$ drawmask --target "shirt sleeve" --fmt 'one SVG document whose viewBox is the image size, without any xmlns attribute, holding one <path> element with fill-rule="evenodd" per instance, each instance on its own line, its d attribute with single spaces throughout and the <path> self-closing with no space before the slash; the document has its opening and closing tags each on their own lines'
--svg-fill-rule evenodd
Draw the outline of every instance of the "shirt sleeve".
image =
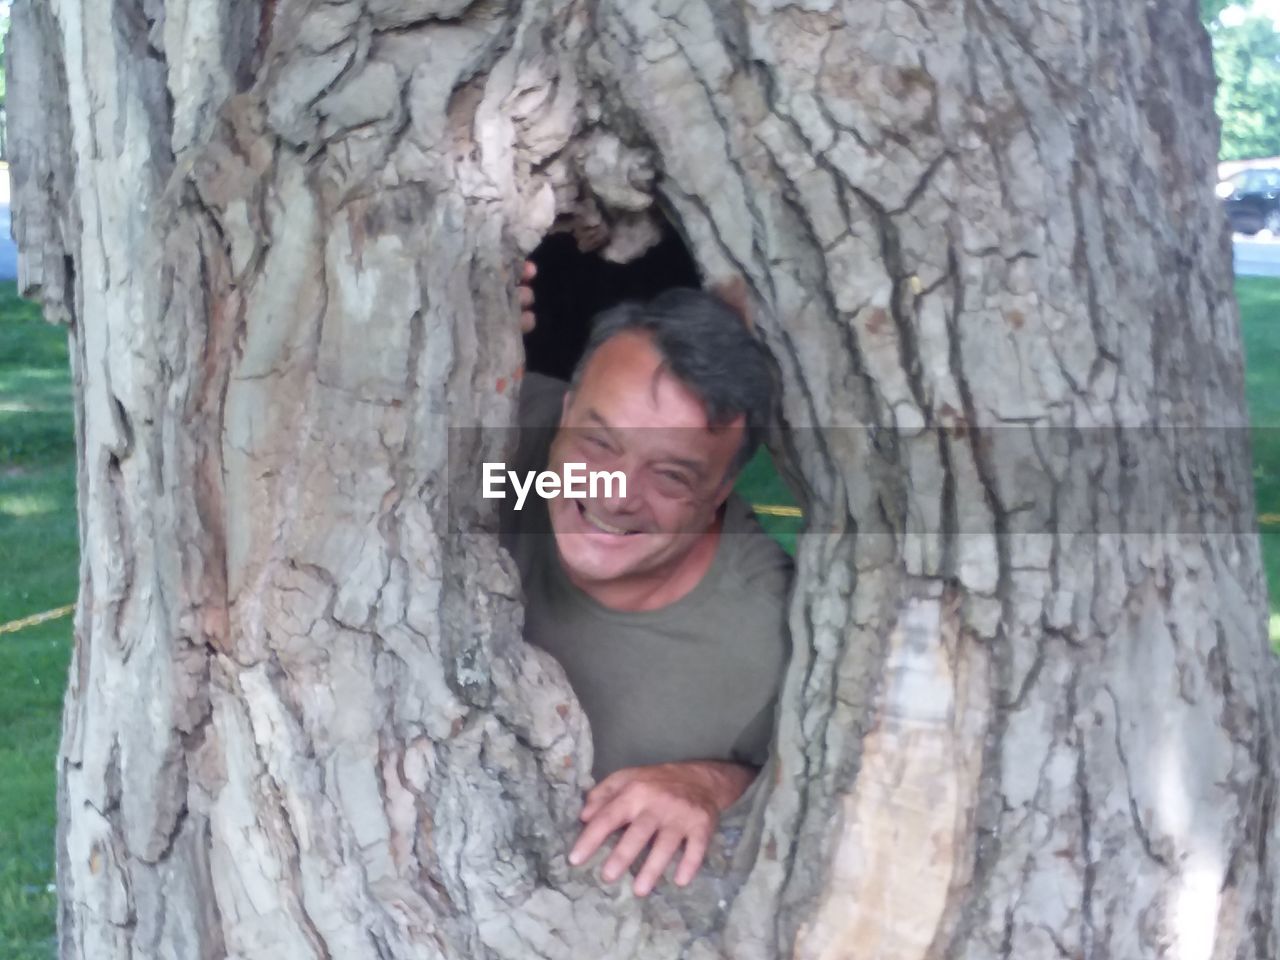
<svg viewBox="0 0 1280 960">
<path fill-rule="evenodd" d="M 564 398 L 568 385 L 562 381 L 539 373 L 527 373 L 521 383 L 517 417 L 519 436 L 515 445 L 514 469 L 521 472 L 538 471 L 546 468 L 550 446 L 559 423 Z"/>
<path fill-rule="evenodd" d="M 792 560 L 759 526 L 749 505 L 735 495 L 731 500 L 729 512 L 726 516 L 726 529 L 737 538 L 738 552 L 735 558 L 735 571 L 743 600 L 758 614 L 747 633 L 753 638 L 752 649 L 768 678 L 767 689 L 759 692 L 763 705 L 741 731 L 733 744 L 729 757 L 735 762 L 760 768 L 767 761 L 773 744 L 780 687 L 790 656 L 790 640 L 787 622 L 787 611 L 794 567 Z"/>
</svg>

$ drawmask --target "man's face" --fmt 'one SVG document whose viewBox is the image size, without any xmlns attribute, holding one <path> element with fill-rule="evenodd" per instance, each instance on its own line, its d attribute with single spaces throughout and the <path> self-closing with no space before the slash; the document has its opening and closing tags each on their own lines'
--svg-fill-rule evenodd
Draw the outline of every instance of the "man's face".
<svg viewBox="0 0 1280 960">
<path fill-rule="evenodd" d="M 626 496 L 581 499 L 555 498 L 548 506 L 561 560 L 572 579 L 581 584 L 603 583 L 641 576 L 660 576 L 665 568 L 673 569 L 711 528 L 717 511 L 733 486 L 729 469 L 744 440 L 746 418 L 739 416 L 726 426 L 710 429 L 703 404 L 693 392 L 663 368 L 661 358 L 647 335 L 625 331 L 611 338 L 598 348 L 583 371 L 577 387 L 566 397 L 560 427 L 551 449 L 549 468 L 563 474 L 564 463 L 585 463 L 587 471 L 622 471 L 626 477 Z"/>
</svg>

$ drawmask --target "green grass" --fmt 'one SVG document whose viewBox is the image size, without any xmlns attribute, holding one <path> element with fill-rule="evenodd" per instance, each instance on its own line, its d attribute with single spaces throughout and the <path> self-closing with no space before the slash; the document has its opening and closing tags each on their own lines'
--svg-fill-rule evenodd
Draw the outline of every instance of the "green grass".
<svg viewBox="0 0 1280 960">
<path fill-rule="evenodd" d="M 17 298 L 12 283 L 0 283 L 0 623 L 64 605 L 74 599 L 77 586 L 77 548 L 74 449 L 70 383 L 65 332 L 41 322 L 37 309 Z M 55 897 L 49 889 L 53 882 L 55 761 L 70 649 L 70 619 L 60 619 L 0 637 L 0 956 L 7 960 L 46 959 L 53 955 Z"/>
<path fill-rule="evenodd" d="M 761 448 L 743 470 L 735 487 L 736 492 L 750 503 L 756 506 L 794 508 L 796 501 L 779 475 L 767 450 Z M 803 519 L 798 517 L 776 516 L 765 513 L 757 516 L 761 526 L 779 542 L 790 554 L 794 555 L 797 537 L 804 525 Z"/>
<path fill-rule="evenodd" d="M 1237 278 L 1236 289 L 1241 312 L 1246 364 L 1246 390 L 1253 436 L 1255 490 L 1262 534 L 1263 557 L 1270 595 L 1270 633 L 1273 646 L 1280 652 L 1280 279 Z"/>
</svg>

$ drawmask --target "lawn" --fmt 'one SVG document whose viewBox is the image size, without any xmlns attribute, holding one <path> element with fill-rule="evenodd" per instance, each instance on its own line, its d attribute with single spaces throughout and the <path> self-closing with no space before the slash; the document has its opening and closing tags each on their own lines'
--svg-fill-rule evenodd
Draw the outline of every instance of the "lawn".
<svg viewBox="0 0 1280 960">
<path fill-rule="evenodd" d="M 61 606 L 75 597 L 77 570 L 73 433 L 66 343 L 63 331 L 40 322 L 36 309 L 16 298 L 13 283 L 0 283 L 0 572 L 0 624 Z M 0 958 L 7 960 L 47 959 L 53 955 L 54 759 L 60 722 L 60 703 L 69 659 L 71 620 L 64 618 L 0 636 L 0 810 Z M 1241 278 L 1237 287 L 1244 321 L 1248 397 L 1255 430 L 1255 480 L 1264 533 L 1265 563 L 1272 596 L 1272 641 L 1280 644 L 1280 280 Z M 753 503 L 786 507 L 793 502 L 763 453 L 746 470 L 740 489 Z M 801 521 L 789 516 L 765 515 L 761 522 L 791 550 Z"/>
<path fill-rule="evenodd" d="M 77 546 L 73 430 L 66 340 L 63 331 L 42 323 L 35 307 L 16 298 L 12 282 L 0 284 L 0 571 L 0 623 L 64 605 L 74 598 L 77 584 Z M 10 960 L 52 957 L 55 898 L 50 890 L 54 877 L 54 762 L 70 648 L 71 620 L 64 618 L 0 636 L 0 796 L 0 957 Z"/>
<path fill-rule="evenodd" d="M 1246 361 L 1246 391 L 1253 431 L 1255 491 L 1262 535 L 1264 560 L 1271 601 L 1270 629 L 1273 646 L 1280 652 L 1280 279 L 1242 277 L 1237 280 L 1236 288 L 1241 311 Z"/>
</svg>

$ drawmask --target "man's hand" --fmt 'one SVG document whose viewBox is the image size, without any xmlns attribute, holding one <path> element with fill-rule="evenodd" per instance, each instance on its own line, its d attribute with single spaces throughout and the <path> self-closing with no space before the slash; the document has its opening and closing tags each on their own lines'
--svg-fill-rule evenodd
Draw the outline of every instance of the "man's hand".
<svg viewBox="0 0 1280 960">
<path fill-rule="evenodd" d="M 537 272 L 535 264 L 527 259 L 523 264 L 520 279 L 517 290 L 518 301 L 521 309 L 520 318 L 520 329 L 522 334 L 526 334 L 532 331 L 537 323 L 533 310 L 534 304 L 534 296 L 532 284 Z"/>
<path fill-rule="evenodd" d="M 757 775 L 754 768 L 718 761 L 694 761 L 622 769 L 608 776 L 589 792 L 580 818 L 587 824 L 568 857 L 574 866 L 585 863 L 613 832 L 626 828 L 603 867 L 602 877 L 609 884 L 619 879 L 651 842 L 652 848 L 632 887 L 636 896 L 647 897 L 683 844 L 684 852 L 674 878 L 679 887 L 691 882 L 702 862 L 721 813 L 741 796 Z"/>
</svg>

